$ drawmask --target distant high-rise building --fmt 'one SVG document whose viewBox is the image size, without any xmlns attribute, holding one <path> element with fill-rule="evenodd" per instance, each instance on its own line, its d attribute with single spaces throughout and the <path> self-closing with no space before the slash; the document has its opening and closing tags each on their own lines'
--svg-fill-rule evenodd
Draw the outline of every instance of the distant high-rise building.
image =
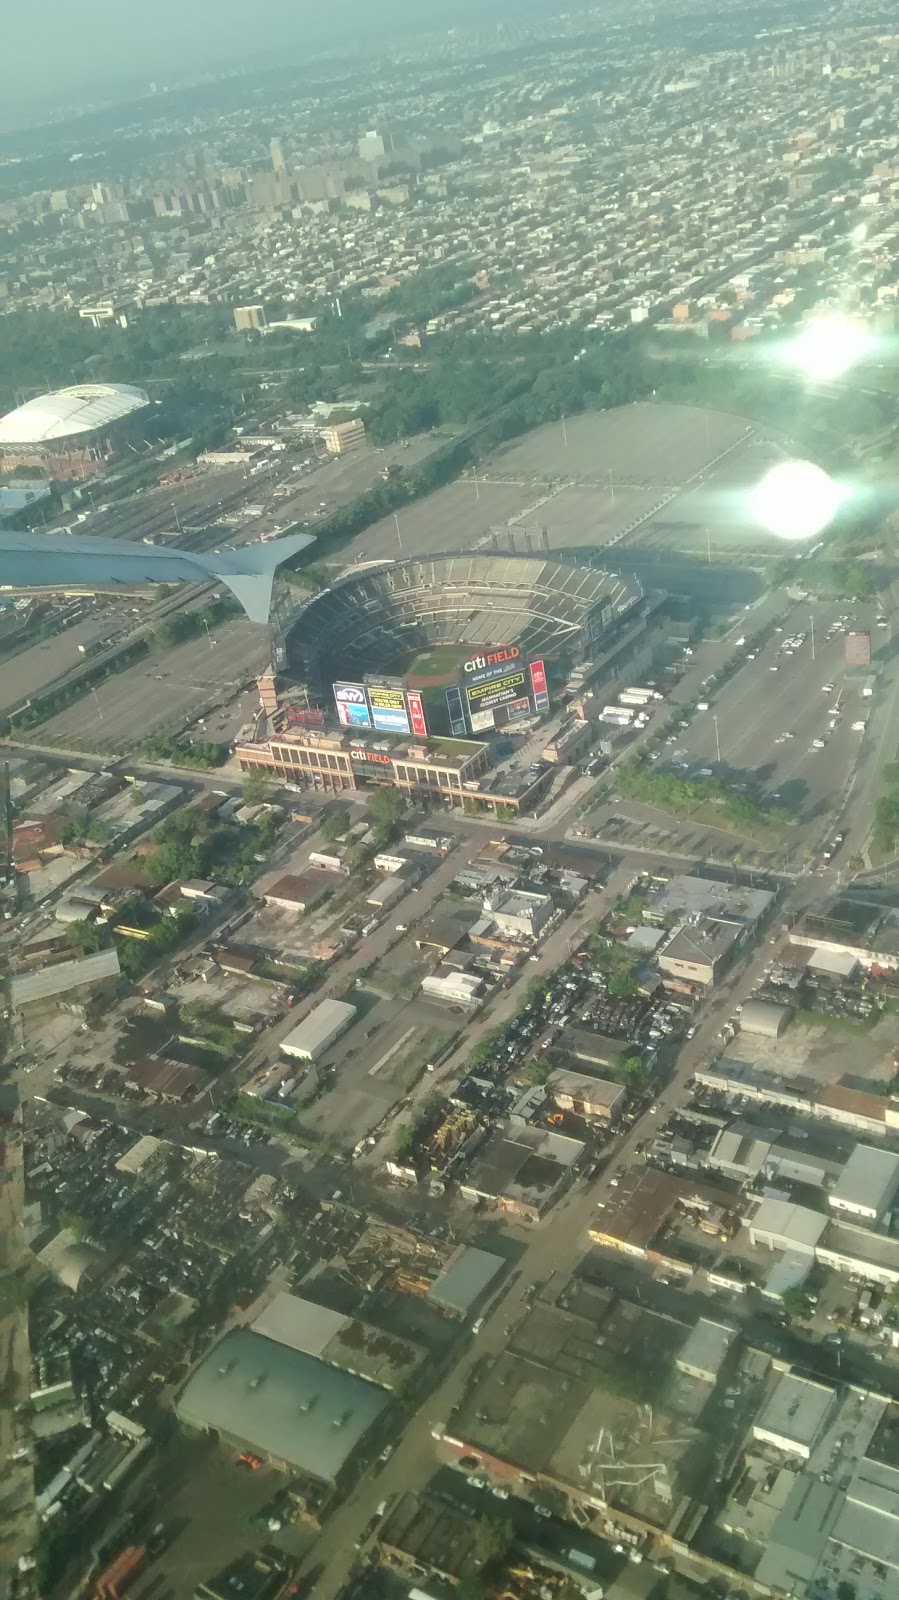
<svg viewBox="0 0 899 1600">
<path fill-rule="evenodd" d="M 281 143 L 279 139 L 273 138 L 270 143 L 270 151 L 272 168 L 275 173 L 281 173 L 286 171 L 286 164 Z"/>
<path fill-rule="evenodd" d="M 263 305 L 253 305 L 234 307 L 233 314 L 236 331 L 261 331 L 265 326 L 265 313 Z"/>
</svg>

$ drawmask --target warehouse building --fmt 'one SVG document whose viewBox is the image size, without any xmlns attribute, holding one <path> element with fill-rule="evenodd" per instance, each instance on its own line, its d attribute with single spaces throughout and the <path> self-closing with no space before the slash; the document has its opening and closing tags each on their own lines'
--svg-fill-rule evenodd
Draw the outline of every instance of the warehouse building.
<svg viewBox="0 0 899 1600">
<path fill-rule="evenodd" d="M 808 1460 L 816 1442 L 823 1432 L 836 1403 L 837 1395 L 833 1388 L 792 1373 L 785 1372 L 760 1410 L 753 1425 L 753 1436 L 757 1441 L 768 1444 L 782 1454 Z"/>
<path fill-rule="evenodd" d="M 427 1299 L 442 1311 L 452 1316 L 463 1318 L 471 1314 L 506 1267 L 504 1258 L 477 1247 L 460 1245 L 447 1262 L 429 1289 Z"/>
<path fill-rule="evenodd" d="M 611 1123 L 616 1121 L 626 1104 L 626 1090 L 622 1085 L 605 1079 L 571 1071 L 559 1070 L 552 1074 L 547 1083 L 547 1088 L 554 1102 L 559 1108 L 587 1118 Z"/>
<path fill-rule="evenodd" d="M 736 1337 L 736 1331 L 732 1326 L 707 1318 L 701 1317 L 689 1335 L 675 1362 L 677 1369 L 686 1376 L 715 1385 L 728 1353 Z"/>
<path fill-rule="evenodd" d="M 313 1062 L 319 1059 L 353 1022 L 356 1016 L 356 1008 L 349 1003 L 328 999 L 319 1004 L 281 1043 L 282 1052 L 294 1058 Z"/>
<path fill-rule="evenodd" d="M 279 1292 L 252 1323 L 253 1333 L 388 1390 L 399 1390 L 405 1387 L 423 1360 L 424 1352 L 419 1346 L 352 1317 L 287 1292 Z"/>
<path fill-rule="evenodd" d="M 175 1406 L 180 1422 L 200 1432 L 214 1432 L 235 1448 L 252 1450 L 286 1472 L 299 1472 L 330 1484 L 337 1484 L 354 1456 L 391 1404 L 387 1393 L 375 1385 L 253 1331 L 233 1328 L 217 1343 L 190 1376 Z"/>
<path fill-rule="evenodd" d="M 740 1031 L 746 1033 L 752 1033 L 775 1039 L 779 1038 L 788 1024 L 792 1015 L 790 1007 L 759 999 L 750 999 L 745 1004 L 740 1019 Z"/>
<path fill-rule="evenodd" d="M 855 1147 L 835 1187 L 829 1194 L 829 1203 L 832 1211 L 866 1222 L 879 1222 L 889 1209 L 899 1188 L 899 1156 L 891 1152 L 862 1144 Z"/>
</svg>

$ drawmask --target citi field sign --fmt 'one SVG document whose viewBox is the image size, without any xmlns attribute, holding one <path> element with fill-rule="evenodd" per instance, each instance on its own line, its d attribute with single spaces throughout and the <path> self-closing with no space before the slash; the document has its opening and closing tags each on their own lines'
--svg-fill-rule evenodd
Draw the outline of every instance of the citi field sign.
<svg viewBox="0 0 899 1600">
<path fill-rule="evenodd" d="M 476 655 L 463 663 L 466 687 L 489 681 L 493 678 L 502 674 L 510 663 L 517 661 L 521 653 L 519 646 L 510 646 L 500 646 Z"/>
</svg>

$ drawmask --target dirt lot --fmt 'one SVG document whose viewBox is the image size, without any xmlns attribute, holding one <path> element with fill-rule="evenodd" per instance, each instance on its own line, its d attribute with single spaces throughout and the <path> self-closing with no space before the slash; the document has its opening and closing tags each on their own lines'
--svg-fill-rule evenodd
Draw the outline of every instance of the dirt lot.
<svg viewBox="0 0 899 1600">
<path fill-rule="evenodd" d="M 896 1016 L 888 1011 L 872 1028 L 865 1030 L 840 1026 L 838 1019 L 826 1018 L 817 1027 L 793 1022 L 778 1040 L 769 1040 L 757 1035 L 737 1035 L 727 1048 L 727 1058 L 741 1060 L 781 1076 L 807 1075 L 822 1085 L 832 1084 L 849 1072 L 855 1078 L 879 1082 L 892 1076 L 896 1037 Z"/>
</svg>

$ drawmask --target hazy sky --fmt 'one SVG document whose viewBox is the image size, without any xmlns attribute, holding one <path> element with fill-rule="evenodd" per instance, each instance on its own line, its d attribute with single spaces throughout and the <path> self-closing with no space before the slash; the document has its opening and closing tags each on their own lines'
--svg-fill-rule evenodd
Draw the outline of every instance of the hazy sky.
<svg viewBox="0 0 899 1600">
<path fill-rule="evenodd" d="M 505 16 L 515 12 L 510 0 L 347 0 L 37 0 L 7 0 L 3 8 L 2 40 L 5 92 L 12 91 L 20 103 L 30 98 L 41 102 L 55 96 L 70 104 L 124 80 L 135 83 L 180 76 L 238 61 L 243 53 L 250 67 L 278 57 L 279 47 L 301 59 L 304 43 L 317 50 L 330 38 L 341 43 L 410 25 L 420 30 L 426 21 L 435 26 L 483 15 Z"/>
</svg>

